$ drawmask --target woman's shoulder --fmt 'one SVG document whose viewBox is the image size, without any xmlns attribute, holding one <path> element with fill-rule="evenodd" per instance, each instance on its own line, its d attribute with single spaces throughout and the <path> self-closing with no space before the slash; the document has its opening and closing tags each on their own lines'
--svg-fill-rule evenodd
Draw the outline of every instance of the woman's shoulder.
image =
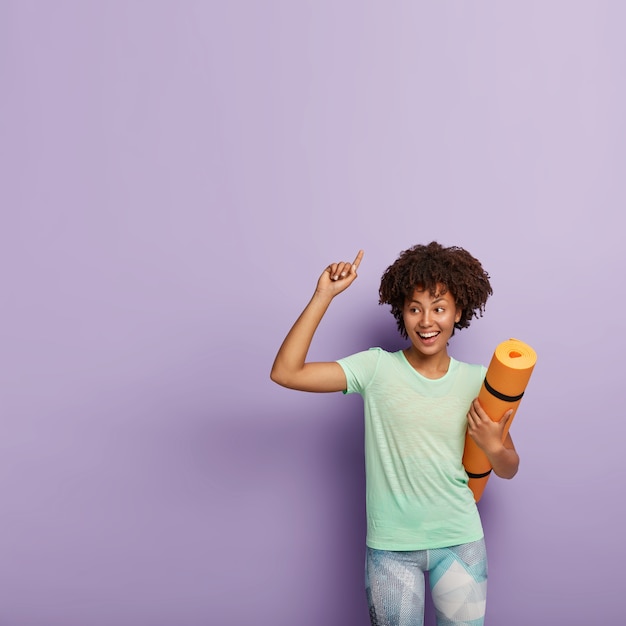
<svg viewBox="0 0 626 626">
<path fill-rule="evenodd" d="M 342 361 L 359 359 L 357 360 L 377 360 L 383 358 L 395 358 L 395 352 L 391 352 L 377 346 L 373 346 L 346 356 L 338 360 Z"/>
<path fill-rule="evenodd" d="M 451 360 L 454 364 L 454 368 L 462 375 L 468 376 L 477 377 L 481 379 L 485 376 L 487 369 L 483 364 L 466 362 L 467 361 L 461 361 L 451 358 Z"/>
</svg>

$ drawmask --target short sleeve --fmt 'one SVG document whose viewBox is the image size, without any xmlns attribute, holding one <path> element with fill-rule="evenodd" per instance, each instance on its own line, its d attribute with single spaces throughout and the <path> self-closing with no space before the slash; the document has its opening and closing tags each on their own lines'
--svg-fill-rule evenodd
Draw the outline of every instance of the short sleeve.
<svg viewBox="0 0 626 626">
<path fill-rule="evenodd" d="M 374 377 L 378 364 L 383 353 L 382 348 L 372 348 L 338 360 L 337 362 L 342 368 L 345 374 L 347 382 L 347 387 L 344 393 L 357 393 L 362 394 Z"/>
</svg>

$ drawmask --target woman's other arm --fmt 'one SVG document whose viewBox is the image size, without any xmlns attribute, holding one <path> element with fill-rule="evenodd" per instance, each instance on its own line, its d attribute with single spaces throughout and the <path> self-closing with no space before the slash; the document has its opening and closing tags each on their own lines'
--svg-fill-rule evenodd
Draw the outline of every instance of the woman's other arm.
<svg viewBox="0 0 626 626">
<path fill-rule="evenodd" d="M 518 470 L 519 464 L 519 457 L 509 433 L 504 436 L 506 427 L 514 412 L 508 410 L 499 421 L 492 421 L 476 398 L 470 407 L 468 414 L 468 433 L 487 457 L 495 473 L 500 477 L 509 479 L 514 477 Z"/>
</svg>

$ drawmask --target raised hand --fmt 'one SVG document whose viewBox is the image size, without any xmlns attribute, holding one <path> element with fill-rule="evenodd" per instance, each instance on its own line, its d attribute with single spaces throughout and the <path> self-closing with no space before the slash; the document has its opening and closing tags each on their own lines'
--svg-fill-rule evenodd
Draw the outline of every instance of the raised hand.
<svg viewBox="0 0 626 626">
<path fill-rule="evenodd" d="M 357 277 L 357 271 L 365 252 L 361 249 L 352 263 L 342 261 L 330 264 L 324 271 L 318 280 L 316 291 L 321 294 L 327 294 L 333 297 L 346 289 L 352 284 Z"/>
<path fill-rule="evenodd" d="M 364 254 L 361 249 L 352 263 L 344 262 L 333 263 L 328 265 L 318 280 L 316 291 L 309 302 L 288 333 L 279 350 L 272 367 L 271 378 L 274 382 L 286 387 L 299 390 L 315 392 L 328 392 L 345 390 L 347 382 L 343 369 L 336 361 L 318 362 L 307 362 L 308 351 L 315 332 L 334 296 L 346 289 L 357 278 L 357 270 Z"/>
</svg>

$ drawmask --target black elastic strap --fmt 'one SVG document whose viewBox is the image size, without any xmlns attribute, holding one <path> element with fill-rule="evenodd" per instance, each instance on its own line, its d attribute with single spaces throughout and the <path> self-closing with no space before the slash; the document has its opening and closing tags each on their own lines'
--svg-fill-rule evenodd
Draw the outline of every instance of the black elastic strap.
<svg viewBox="0 0 626 626">
<path fill-rule="evenodd" d="M 484 384 L 486 389 L 490 394 L 499 399 L 503 401 L 512 403 L 519 400 L 524 396 L 524 392 L 516 396 L 508 396 L 498 391 L 491 386 L 485 377 Z"/>
<path fill-rule="evenodd" d="M 470 479 L 478 479 L 483 478 L 487 476 L 491 473 L 491 469 L 486 472 L 480 474 L 476 474 L 466 471 L 467 474 Z"/>
</svg>

